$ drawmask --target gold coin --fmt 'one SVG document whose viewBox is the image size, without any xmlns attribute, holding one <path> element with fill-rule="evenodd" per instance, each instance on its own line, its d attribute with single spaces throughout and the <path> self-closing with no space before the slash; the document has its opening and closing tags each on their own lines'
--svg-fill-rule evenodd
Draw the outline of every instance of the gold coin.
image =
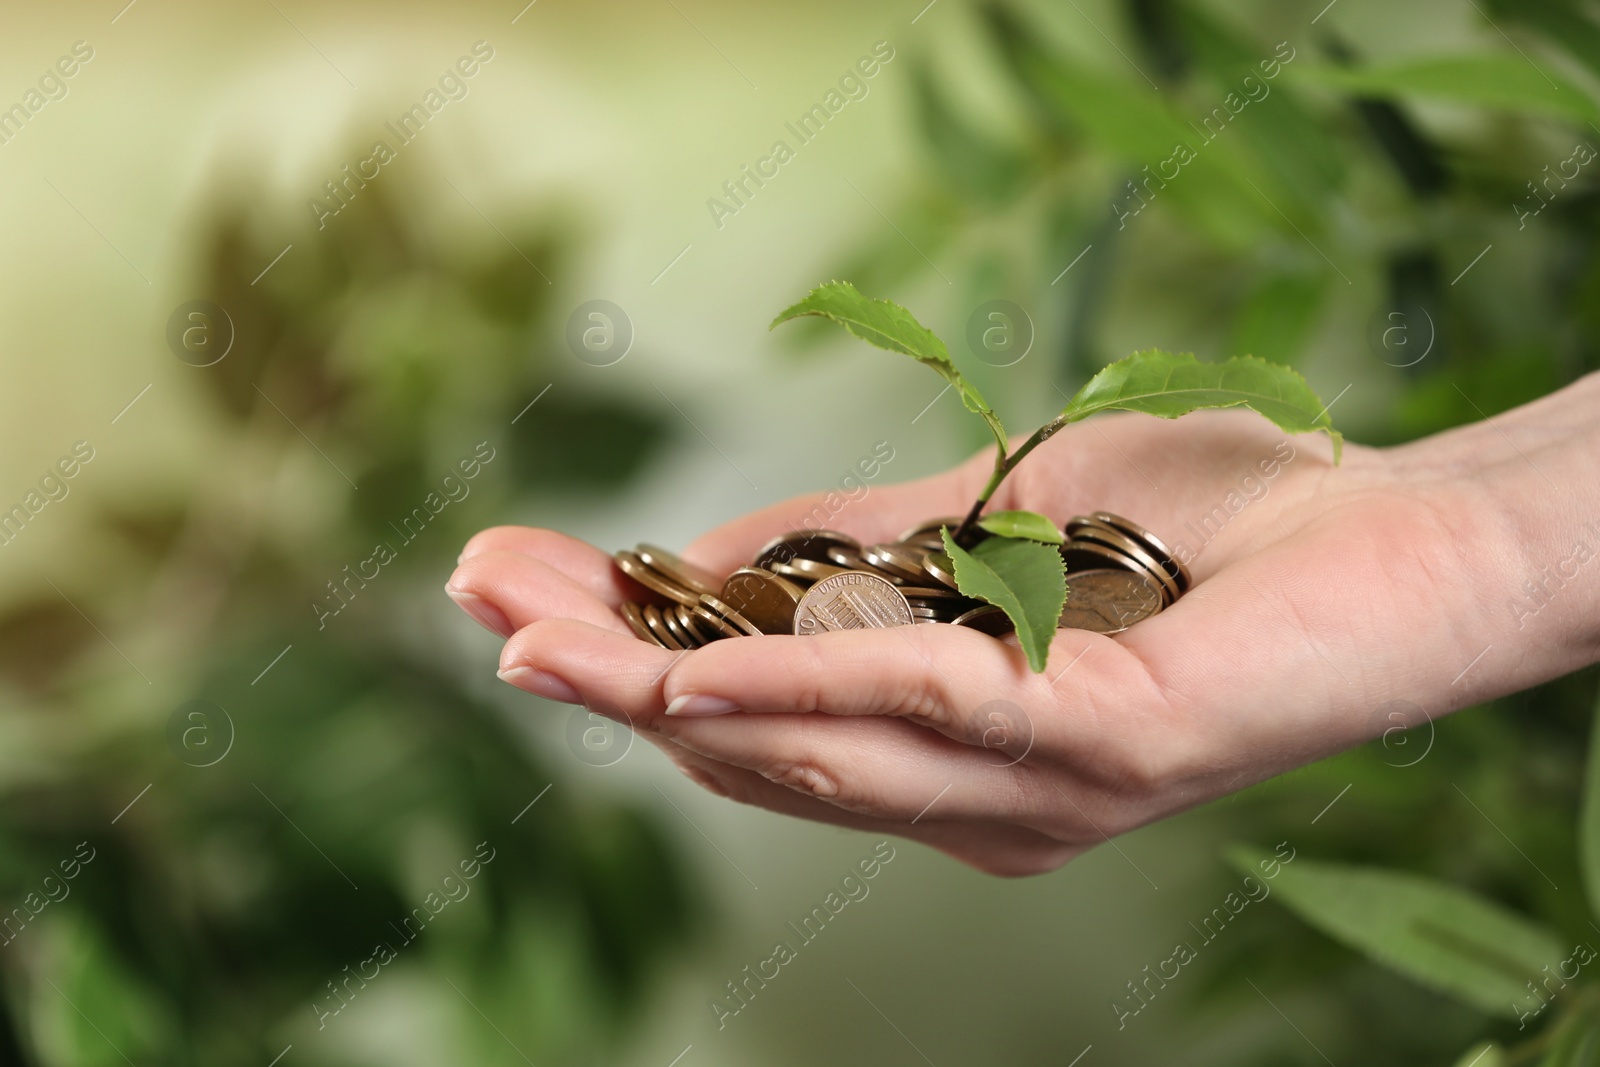
<svg viewBox="0 0 1600 1067">
<path fill-rule="evenodd" d="M 1143 574 L 1125 570 L 1102 569 L 1081 571 L 1067 575 L 1068 597 L 1058 625 L 1062 627 L 1084 629 L 1103 634 L 1119 633 L 1136 623 L 1159 612 L 1163 602 L 1162 593 L 1153 579 Z"/>
<path fill-rule="evenodd" d="M 794 613 L 805 591 L 794 583 L 769 571 L 753 568 L 742 568 L 731 574 L 722 587 L 720 599 L 765 634 L 792 634 Z"/>
<path fill-rule="evenodd" d="M 635 553 L 627 551 L 618 551 L 613 557 L 617 565 L 627 576 L 646 588 L 667 598 L 688 605 L 696 603 L 700 594 L 688 587 L 679 584 L 649 566 Z"/>
<path fill-rule="evenodd" d="M 1123 533 L 1144 545 L 1158 561 L 1164 571 L 1177 582 L 1180 593 L 1185 592 L 1192 586 L 1192 578 L 1187 568 L 1164 542 L 1153 533 L 1128 519 L 1107 511 L 1096 511 L 1091 517 Z"/>
<path fill-rule="evenodd" d="M 854 571 L 842 571 L 819 581 L 806 592 L 795 614 L 793 632 L 797 635 L 811 635 L 827 631 L 911 625 L 914 621 L 909 604 L 893 583 L 876 575 Z"/>
<path fill-rule="evenodd" d="M 717 616 L 745 636 L 761 636 L 763 632 L 738 611 L 714 595 L 707 594 L 700 597 L 700 606 Z"/>
<path fill-rule="evenodd" d="M 699 593 L 714 593 L 722 586 L 717 576 L 704 568 L 686 561 L 671 552 L 649 544 L 639 544 L 635 553 L 643 563 L 678 585 Z"/>
<path fill-rule="evenodd" d="M 828 559 L 827 551 L 831 547 L 848 548 L 858 553 L 861 547 L 857 541 L 843 534 L 827 530 L 810 531 L 800 530 L 781 535 L 766 544 L 756 555 L 753 566 L 770 568 L 772 562 L 787 563 L 802 559 L 825 563 Z"/>
<path fill-rule="evenodd" d="M 668 629 L 662 617 L 660 610 L 654 605 L 645 605 L 642 610 L 643 619 L 651 634 L 662 647 L 672 650 L 682 650 L 683 646 L 676 640 Z"/>
<path fill-rule="evenodd" d="M 624 602 L 621 607 L 621 614 L 637 637 L 648 642 L 657 643 L 655 636 L 645 623 L 640 605 L 630 602 Z"/>
</svg>

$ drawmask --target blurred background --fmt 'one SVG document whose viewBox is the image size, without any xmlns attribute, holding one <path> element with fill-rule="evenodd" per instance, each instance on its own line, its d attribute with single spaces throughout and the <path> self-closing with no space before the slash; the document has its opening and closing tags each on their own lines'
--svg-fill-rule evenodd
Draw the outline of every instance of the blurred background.
<svg viewBox="0 0 1600 1067">
<path fill-rule="evenodd" d="M 1462 1005 L 1392 975 L 1268 901 L 1252 904 L 1131 1019 L 1130 989 L 1240 884 L 1221 852 L 1232 841 L 1425 874 L 1483 893 L 1576 939 L 1598 938 L 1578 890 L 1574 830 L 1594 672 L 1432 724 L 1424 707 L 1373 709 L 1385 740 L 1124 838 L 1042 878 L 995 881 L 905 842 L 858 901 L 731 1019 L 711 1008 L 877 841 L 737 807 L 700 793 L 653 750 L 577 710 L 537 701 L 495 681 L 497 648 L 441 592 L 464 538 L 496 522 L 555 526 L 611 549 L 645 539 L 676 547 L 736 513 L 837 481 L 885 440 L 894 481 L 941 469 L 982 443 L 927 372 L 816 330 L 768 335 L 767 322 L 814 284 L 837 276 L 913 308 L 1014 425 L 1042 423 L 1100 365 L 1144 346 L 1292 362 L 1357 441 L 1394 443 L 1515 406 L 1597 366 L 1600 20 L 1576 0 L 965 2 L 751 6 L 700 0 L 305 4 L 98 0 L 9 11 L 0 50 L 0 184 L 6 216 L 0 294 L 0 1062 L 23 1064 L 1051 1064 L 1452 1064 L 1478 1038 L 1519 1039 L 1515 1015 Z"/>
</svg>

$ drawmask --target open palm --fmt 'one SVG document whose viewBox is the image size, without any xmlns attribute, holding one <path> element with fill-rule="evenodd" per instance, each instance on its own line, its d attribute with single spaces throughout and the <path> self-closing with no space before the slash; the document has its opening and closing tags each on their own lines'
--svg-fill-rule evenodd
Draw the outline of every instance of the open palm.
<svg viewBox="0 0 1600 1067">
<path fill-rule="evenodd" d="M 693 779 L 712 791 L 779 812 L 918 839 L 992 874 L 1025 874 L 1051 869 L 1101 840 L 1356 744 L 1395 725 L 1372 712 L 1395 700 L 1413 701 L 1429 718 L 1572 668 L 1577 651 L 1560 646 L 1510 650 L 1504 597 L 1535 538 L 1518 540 L 1514 516 L 1530 500 L 1524 461 L 1554 468 L 1583 461 L 1554 440 L 1515 445 L 1504 428 L 1472 427 L 1394 450 L 1350 447 L 1336 468 L 1323 437 L 1286 438 L 1250 412 L 1198 413 L 1173 422 L 1126 414 L 1075 425 L 1046 441 L 1003 486 L 992 507 L 1036 509 L 1060 523 L 1076 514 L 1109 509 L 1150 528 L 1189 562 L 1195 587 L 1169 609 L 1116 636 L 1058 630 L 1045 674 L 1032 674 L 1016 642 L 943 625 L 724 640 L 691 652 L 670 652 L 634 638 L 617 607 L 640 594 L 602 551 L 552 531 L 502 526 L 473 537 L 448 588 L 461 606 L 508 640 L 501 658 L 502 678 L 533 693 L 587 706 L 649 735 Z M 939 476 L 872 490 L 837 513 L 831 525 L 865 543 L 884 541 L 923 519 L 964 513 L 990 471 L 986 455 Z M 791 499 L 731 522 L 690 545 L 684 556 L 722 575 L 747 563 L 765 541 L 795 528 L 820 496 Z M 1583 400 L 1559 394 L 1520 412 L 1513 434 L 1584 423 Z M 1489 656 L 1497 640 L 1514 658 Z"/>
</svg>

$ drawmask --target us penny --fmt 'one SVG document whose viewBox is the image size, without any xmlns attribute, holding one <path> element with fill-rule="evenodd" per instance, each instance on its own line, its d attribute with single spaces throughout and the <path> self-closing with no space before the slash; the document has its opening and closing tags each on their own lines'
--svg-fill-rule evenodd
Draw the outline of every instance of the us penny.
<svg viewBox="0 0 1600 1067">
<path fill-rule="evenodd" d="M 943 586 L 911 585 L 902 585 L 898 588 L 908 599 L 917 600 L 955 601 L 968 599 L 965 595 Z"/>
<path fill-rule="evenodd" d="M 654 643 L 658 643 L 653 633 L 645 623 L 640 605 L 630 602 L 623 602 L 621 610 L 622 616 L 639 639 Z"/>
<path fill-rule="evenodd" d="M 1187 568 L 1164 542 L 1152 532 L 1124 517 L 1106 511 L 1096 511 L 1090 517 L 1118 530 L 1147 547 L 1160 563 L 1164 571 L 1176 581 L 1180 592 L 1186 592 L 1192 585 L 1192 578 Z"/>
<path fill-rule="evenodd" d="M 1167 604 L 1172 604 L 1182 593 L 1176 581 L 1156 558 L 1142 544 L 1115 528 L 1097 523 L 1080 529 L 1074 536 L 1074 542 L 1090 541 L 1116 550 L 1133 559 L 1162 587 Z"/>
<path fill-rule="evenodd" d="M 795 614 L 793 632 L 797 635 L 810 635 L 830 631 L 910 625 L 915 622 L 910 606 L 893 582 L 872 574 L 850 571 L 824 578 L 808 589 Z"/>
<path fill-rule="evenodd" d="M 704 594 L 700 599 L 699 606 L 731 626 L 743 636 L 761 636 L 763 632 L 737 610 L 719 598 L 710 594 Z"/>
<path fill-rule="evenodd" d="M 802 558 L 796 558 L 786 562 L 775 562 L 765 565 L 767 569 L 780 576 L 807 583 L 811 583 L 846 572 L 846 568 L 835 565 Z"/>
<path fill-rule="evenodd" d="M 691 649 L 699 646 L 700 642 L 695 639 L 683 625 L 679 613 L 683 606 L 675 603 L 659 611 L 662 621 L 671 636 L 685 649 Z"/>
<path fill-rule="evenodd" d="M 666 550 L 649 544 L 639 544 L 635 553 L 640 561 L 678 585 L 701 594 L 717 592 L 721 584 L 716 575 L 697 565 L 693 564 Z"/>
<path fill-rule="evenodd" d="M 922 560 L 928 553 L 923 549 L 897 544 L 878 544 L 865 549 L 862 555 L 864 560 L 873 567 L 893 577 L 908 581 L 917 582 L 923 580 Z"/>
<path fill-rule="evenodd" d="M 966 612 L 952 620 L 953 625 L 968 627 L 993 636 L 1003 636 L 1014 632 L 1014 625 L 1004 611 L 997 607 L 985 605 Z"/>
<path fill-rule="evenodd" d="M 1162 610 L 1163 596 L 1155 581 L 1146 575 L 1124 570 L 1103 569 L 1077 572 L 1067 576 L 1068 597 L 1058 625 L 1062 627 L 1082 629 L 1104 634 L 1118 633 Z"/>
<path fill-rule="evenodd" d="M 725 636 L 705 623 L 687 606 L 680 604 L 673 604 L 672 609 L 678 616 L 680 624 L 695 640 L 696 647 L 700 647 Z"/>
<path fill-rule="evenodd" d="M 825 562 L 836 565 L 848 570 L 861 569 L 866 565 L 861 553 L 855 549 L 844 546 L 834 545 L 827 549 Z"/>
<path fill-rule="evenodd" d="M 901 533 L 896 540 L 902 542 L 929 540 L 937 544 L 942 544 L 941 529 L 948 526 L 954 532 L 962 522 L 962 517 L 947 517 L 947 518 L 927 520 L 912 527 Z"/>
<path fill-rule="evenodd" d="M 630 578 L 654 592 L 671 600 L 688 605 L 696 604 L 701 594 L 688 587 L 669 579 L 665 575 L 644 563 L 636 553 L 628 551 L 618 551 L 613 557 L 619 569 Z"/>
<path fill-rule="evenodd" d="M 704 627 L 713 631 L 721 637 L 727 637 L 732 638 L 748 636 L 745 632 L 737 628 L 702 604 L 697 604 L 687 609 L 692 617 Z"/>
<path fill-rule="evenodd" d="M 795 613 L 805 591 L 794 583 L 769 571 L 753 568 L 742 568 L 731 574 L 721 589 L 720 599 L 765 634 L 792 634 Z"/>
<path fill-rule="evenodd" d="M 673 636 L 667 627 L 659 609 L 654 605 L 645 605 L 642 610 L 643 619 L 652 635 L 661 646 L 673 650 L 682 650 L 684 646 Z"/>
<path fill-rule="evenodd" d="M 1140 570 L 1140 563 L 1123 553 L 1097 542 L 1082 540 L 1075 537 L 1061 546 L 1060 551 L 1065 561 L 1068 573 L 1111 568 L 1129 571 Z"/>
<path fill-rule="evenodd" d="M 950 556 L 942 551 L 929 553 L 922 561 L 922 570 L 927 576 L 932 578 L 941 585 L 951 590 L 956 590 L 957 586 L 954 569 L 954 562 Z"/>
<path fill-rule="evenodd" d="M 767 567 L 772 563 L 789 563 L 795 560 L 828 561 L 828 550 L 833 547 L 846 548 L 859 554 L 861 546 L 855 539 L 843 534 L 827 530 L 810 531 L 800 530 L 782 535 L 765 544 L 756 556 L 752 566 Z"/>
</svg>

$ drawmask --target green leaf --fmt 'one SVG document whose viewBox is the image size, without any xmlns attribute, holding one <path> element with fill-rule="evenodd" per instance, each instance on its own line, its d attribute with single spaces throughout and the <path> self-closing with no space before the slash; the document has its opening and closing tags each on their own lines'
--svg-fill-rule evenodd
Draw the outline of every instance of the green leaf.
<svg viewBox="0 0 1600 1067">
<path fill-rule="evenodd" d="M 1549 41 L 1562 47 L 1594 73 L 1600 74 L 1600 29 L 1582 13 L 1571 0 L 1490 0 L 1489 15 L 1495 18 L 1519 22 L 1538 29 Z"/>
<path fill-rule="evenodd" d="M 1043 672 L 1048 653 L 1066 598 L 1064 559 L 1056 547 L 1035 541 L 992 536 L 969 552 L 955 544 L 948 528 L 941 531 L 946 551 L 954 561 L 957 586 L 961 592 L 1003 609 L 1012 622 L 1033 672 Z"/>
<path fill-rule="evenodd" d="M 1518 1010 L 1536 1007 L 1525 983 L 1540 979 L 1542 967 L 1560 965 L 1568 953 L 1552 931 L 1477 895 L 1444 883 L 1399 871 L 1301 861 L 1282 866 L 1276 879 L 1268 883 L 1289 909 L 1327 935 L 1418 982 L 1497 1016 L 1516 1017 Z M 1267 853 L 1247 847 L 1228 850 L 1234 866 L 1253 874 Z"/>
<path fill-rule="evenodd" d="M 1553 1037 L 1547 1054 L 1539 1063 L 1539 1067 L 1577 1067 L 1594 1064 L 1594 1052 L 1600 1027 L 1596 1022 L 1592 1007 L 1567 1014 L 1557 1023 L 1549 1037 Z"/>
<path fill-rule="evenodd" d="M 987 4 L 980 9 L 1009 68 L 1043 120 L 1056 130 L 1084 137 L 1127 165 L 1133 173 L 1117 183 L 1112 218 L 1139 207 L 1149 194 L 1223 246 L 1242 249 L 1257 246 L 1263 236 L 1283 227 L 1282 219 L 1250 188 L 1249 170 L 1228 138 L 1208 140 L 1155 89 L 1135 78 L 1107 73 L 1055 52 L 1041 43 L 1045 35 L 1028 25 L 1005 5 Z M 1161 180 L 1163 162 L 1188 157 L 1192 161 L 1181 166 L 1181 178 Z M 1176 153 L 1180 144 L 1194 155 L 1185 157 Z"/>
<path fill-rule="evenodd" d="M 1269 68 L 1278 72 L 1304 61 L 1303 54 L 1291 48 L 1285 63 L 1281 50 L 1269 56 L 1258 43 L 1236 31 L 1228 22 L 1194 4 L 1172 6 L 1172 19 L 1200 67 L 1210 74 L 1212 99 L 1221 101 L 1230 93 L 1245 99 L 1238 126 L 1252 151 L 1275 177 L 1277 186 L 1305 212 L 1322 213 L 1327 199 L 1345 183 L 1346 155 L 1333 135 L 1334 128 L 1305 103 L 1294 87 L 1264 75 Z"/>
<path fill-rule="evenodd" d="M 1064 535 L 1049 518 L 1036 512 L 1021 510 L 1003 510 L 990 513 L 977 522 L 982 529 L 1001 537 L 1028 540 L 1058 545 L 1064 542 Z"/>
<path fill-rule="evenodd" d="M 1585 775 L 1579 825 L 1579 859 L 1584 890 L 1592 912 L 1600 916 L 1600 700 L 1597 699 Z"/>
<path fill-rule="evenodd" d="M 835 281 L 815 288 L 806 298 L 780 313 L 768 329 L 802 316 L 817 315 L 834 321 L 856 336 L 878 347 L 908 355 L 933 369 L 957 390 L 967 408 L 983 417 L 1004 456 L 1009 446 L 1004 428 L 997 416 L 975 387 L 966 380 L 955 366 L 944 343 L 934 333 L 923 326 L 905 308 L 886 300 L 871 299 L 861 294 L 851 283 Z"/>
<path fill-rule="evenodd" d="M 1137 411 L 1173 419 L 1200 409 L 1245 406 L 1268 418 L 1289 434 L 1321 429 L 1330 435 L 1336 465 L 1341 457 L 1342 435 L 1333 428 L 1327 409 L 1297 371 L 1250 356 L 1235 357 L 1219 364 L 1203 363 L 1190 354 L 1173 354 L 1157 350 L 1139 351 L 1102 369 L 1071 399 L 1059 418 L 1065 425 L 1107 410 Z"/>
<path fill-rule="evenodd" d="M 931 154 L 938 174 L 953 185 L 956 195 L 976 197 L 990 204 L 1003 204 L 1016 198 L 1021 187 L 1034 178 L 1030 164 L 1021 154 L 988 134 L 982 126 L 967 121 L 952 104 L 944 89 L 945 81 L 936 75 L 925 61 L 912 67 L 913 96 L 923 142 Z"/>
<path fill-rule="evenodd" d="M 1470 1047 L 1456 1062 L 1452 1067 L 1504 1067 L 1505 1059 L 1501 1048 L 1491 1042 L 1480 1042 Z"/>
<path fill-rule="evenodd" d="M 1363 95 L 1386 97 L 1423 97 L 1512 111 L 1530 112 L 1581 121 L 1600 120 L 1600 110 L 1586 93 L 1547 67 L 1537 67 L 1520 56 L 1494 54 L 1477 56 L 1446 56 L 1371 67 L 1345 68 L 1305 65 L 1285 68 L 1293 78 Z"/>
<path fill-rule="evenodd" d="M 1327 275 L 1308 275 L 1275 268 L 1246 298 L 1236 317 L 1231 348 L 1277 362 L 1290 363 L 1301 353 L 1321 313 L 1327 290 Z"/>
</svg>

